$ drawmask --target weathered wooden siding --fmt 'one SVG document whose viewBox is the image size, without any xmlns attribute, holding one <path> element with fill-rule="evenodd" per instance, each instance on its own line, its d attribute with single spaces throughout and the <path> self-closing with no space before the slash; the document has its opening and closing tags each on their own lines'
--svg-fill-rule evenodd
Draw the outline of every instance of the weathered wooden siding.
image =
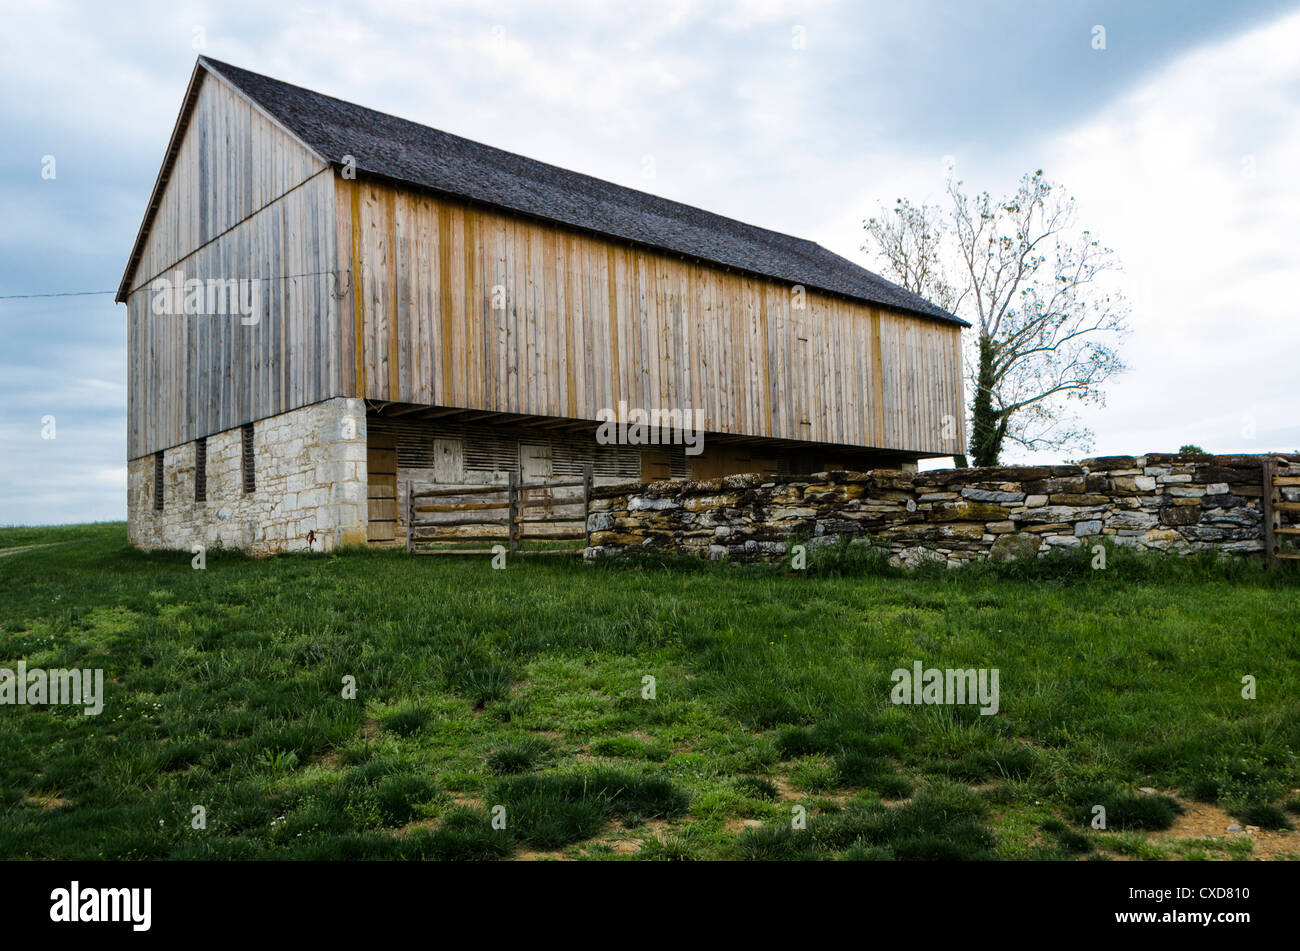
<svg viewBox="0 0 1300 951">
<path fill-rule="evenodd" d="M 321 171 L 326 165 L 222 81 L 201 70 L 202 79 L 185 134 L 176 155 L 166 186 L 150 224 L 141 256 L 131 282 L 131 290 L 145 286 L 167 268 Z"/>
<path fill-rule="evenodd" d="M 133 277 L 128 302 L 128 456 L 133 458 L 343 393 L 339 365 L 338 313 L 335 292 L 334 173 L 217 79 L 205 77 L 174 166 L 149 229 L 144 253 Z M 243 325 L 238 316 L 153 315 L 151 281 L 160 276 L 172 277 L 178 269 L 187 278 L 256 279 L 261 305 L 254 324 Z"/>
<path fill-rule="evenodd" d="M 128 303 L 129 456 L 136 457 L 335 396 L 352 396 L 508 413 L 591 419 L 604 407 L 703 409 L 708 431 L 937 454 L 964 448 L 958 328 L 756 278 L 461 203 L 378 183 L 343 179 L 217 77 L 204 75 L 131 280 Z M 188 278 L 257 278 L 263 307 L 251 326 L 234 317 L 157 316 L 150 312 L 151 281 L 179 270 Z"/>
<path fill-rule="evenodd" d="M 808 291 L 801 310 L 790 287 L 380 183 L 336 179 L 337 238 L 341 266 L 360 275 L 339 307 L 353 318 L 341 361 L 344 391 L 369 398 L 526 414 L 593 419 L 602 407 L 703 408 L 708 431 L 945 454 L 965 446 L 956 327 Z M 944 436 L 944 417 L 951 417 L 951 439 Z"/>
</svg>

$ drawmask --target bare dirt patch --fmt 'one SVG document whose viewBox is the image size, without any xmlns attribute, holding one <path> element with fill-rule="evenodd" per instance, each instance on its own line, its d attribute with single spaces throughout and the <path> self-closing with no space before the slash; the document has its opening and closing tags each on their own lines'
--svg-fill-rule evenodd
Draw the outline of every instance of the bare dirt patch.
<svg viewBox="0 0 1300 951">
<path fill-rule="evenodd" d="M 50 795 L 25 795 L 23 801 L 25 805 L 47 809 L 55 809 L 70 804 L 70 800 L 58 796 Z"/>
<path fill-rule="evenodd" d="M 1183 840 L 1210 840 L 1226 844 L 1244 837 L 1249 838 L 1253 846 L 1250 858 L 1254 860 L 1268 860 L 1284 858 L 1300 858 L 1300 834 L 1293 830 L 1274 831 L 1241 824 L 1217 805 L 1191 801 L 1179 800 L 1185 810 L 1170 829 L 1151 834 L 1152 839 L 1163 844 L 1169 844 Z M 1234 825 L 1241 826 L 1242 831 L 1234 833 L 1227 830 Z M 1225 851 L 1221 857 L 1229 858 Z"/>
<path fill-rule="evenodd" d="M 785 777 L 781 776 L 774 776 L 771 781 L 776 788 L 778 793 L 778 799 L 781 801 L 790 801 L 804 798 L 805 794 L 797 790 L 793 789 Z"/>
<path fill-rule="evenodd" d="M 560 861 L 566 859 L 563 850 L 544 851 L 527 849 L 519 849 L 511 857 L 510 861 L 542 861 L 553 860 Z"/>
<path fill-rule="evenodd" d="M 595 841 L 620 855 L 630 855 L 639 851 L 647 838 L 658 838 L 671 829 L 671 823 L 663 819 L 648 820 L 634 829 L 626 829 L 617 822 L 608 823 L 601 837 Z"/>
</svg>

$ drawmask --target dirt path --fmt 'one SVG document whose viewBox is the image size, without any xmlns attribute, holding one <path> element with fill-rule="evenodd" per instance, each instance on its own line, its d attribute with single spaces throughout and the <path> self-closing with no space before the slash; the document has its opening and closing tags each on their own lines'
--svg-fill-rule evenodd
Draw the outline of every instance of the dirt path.
<svg viewBox="0 0 1300 951">
<path fill-rule="evenodd" d="M 51 543 L 18 547 L 7 549 L 0 549 L 0 558 L 11 555 L 21 554 L 29 551 L 62 545 L 71 543 L 66 541 L 65 542 Z"/>
</svg>

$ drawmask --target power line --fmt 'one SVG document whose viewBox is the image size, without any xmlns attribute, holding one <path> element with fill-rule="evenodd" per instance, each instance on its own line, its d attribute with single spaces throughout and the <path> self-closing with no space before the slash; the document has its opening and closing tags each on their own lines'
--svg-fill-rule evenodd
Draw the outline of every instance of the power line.
<svg viewBox="0 0 1300 951">
<path fill-rule="evenodd" d="M 52 298 L 57 297 L 86 296 L 109 294 L 117 293 L 113 290 L 95 291 L 61 292 L 49 293 L 8 295 L 0 295 L 0 300 L 17 299 Z"/>
<path fill-rule="evenodd" d="M 116 289 L 110 290 L 42 293 L 28 294 L 0 295 L 0 300 L 29 299 L 103 295 L 117 293 Z M 242 278 L 218 278 L 222 280 L 249 280 L 263 282 L 290 280 L 298 278 L 328 275 L 338 275 L 338 271 L 332 269 L 322 271 L 266 277 Z"/>
</svg>

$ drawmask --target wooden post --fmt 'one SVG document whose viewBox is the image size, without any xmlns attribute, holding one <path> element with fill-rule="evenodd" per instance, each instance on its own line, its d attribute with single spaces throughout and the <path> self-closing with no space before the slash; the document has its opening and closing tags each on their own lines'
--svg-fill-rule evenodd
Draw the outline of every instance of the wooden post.
<svg viewBox="0 0 1300 951">
<path fill-rule="evenodd" d="M 593 464 L 585 464 L 583 470 L 583 507 L 582 512 L 584 540 L 584 547 L 586 547 L 588 530 L 588 520 L 590 512 L 590 504 L 593 481 Z"/>
<path fill-rule="evenodd" d="M 507 520 L 508 550 L 512 555 L 518 548 L 518 534 L 519 500 L 518 477 L 515 471 L 511 470 L 508 475 L 508 516 Z"/>
<path fill-rule="evenodd" d="M 1262 482 L 1263 494 L 1261 503 L 1263 527 L 1264 551 L 1266 564 L 1270 567 L 1275 563 L 1275 549 L 1276 549 L 1273 500 L 1274 488 L 1274 469 L 1276 462 L 1272 454 L 1264 457 L 1262 468 Z"/>
<path fill-rule="evenodd" d="M 408 553 L 414 553 L 415 547 L 415 539 L 413 482 L 407 480 L 406 485 L 406 535 L 407 549 Z"/>
</svg>

